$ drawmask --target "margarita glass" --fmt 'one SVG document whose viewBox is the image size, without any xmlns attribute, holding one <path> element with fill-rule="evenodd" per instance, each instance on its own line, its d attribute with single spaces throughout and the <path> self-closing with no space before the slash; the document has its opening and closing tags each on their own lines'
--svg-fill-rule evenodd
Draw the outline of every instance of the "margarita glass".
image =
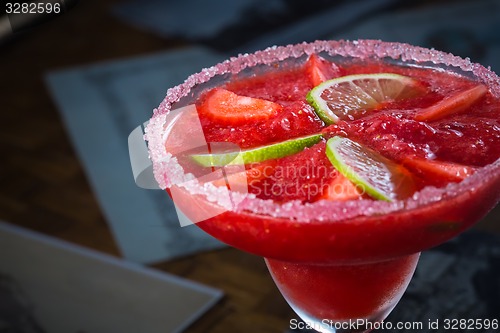
<svg viewBox="0 0 500 333">
<path fill-rule="evenodd" d="M 191 115 L 170 117 L 177 110 L 188 110 L 208 90 L 226 83 L 304 64 L 313 53 L 338 64 L 375 60 L 404 68 L 421 68 L 433 73 L 449 73 L 451 77 L 459 77 L 486 86 L 492 103 L 497 103 L 500 96 L 500 81 L 497 75 L 482 66 L 446 53 L 403 44 L 368 40 L 354 41 L 320 41 L 284 47 L 276 47 L 234 58 L 190 76 L 183 84 L 168 90 L 166 97 L 154 114 L 147 128 L 146 133 L 156 179 L 161 187 L 168 191 L 177 207 L 203 230 L 222 241 L 237 248 L 263 257 L 280 291 L 294 310 L 310 327 L 322 332 L 357 332 L 370 331 L 372 323 L 384 320 L 397 303 L 406 289 L 417 264 L 420 252 L 452 238 L 477 222 L 495 206 L 500 198 L 500 155 L 493 156 L 462 181 L 449 183 L 442 186 L 425 186 L 407 198 L 388 201 L 374 200 L 352 200 L 342 201 L 320 200 L 309 202 L 294 200 L 279 202 L 272 198 L 263 199 L 244 191 L 234 191 L 226 187 L 216 187 L 201 180 L 196 173 L 185 171 L 175 150 L 197 137 L 196 126 L 184 126 Z M 493 125 L 491 138 L 498 141 L 500 129 Z M 496 116 L 495 123 L 500 113 L 497 108 L 491 107 Z M 200 142 L 188 147 L 196 149 Z M 183 141 L 180 136 L 191 137 Z"/>
</svg>

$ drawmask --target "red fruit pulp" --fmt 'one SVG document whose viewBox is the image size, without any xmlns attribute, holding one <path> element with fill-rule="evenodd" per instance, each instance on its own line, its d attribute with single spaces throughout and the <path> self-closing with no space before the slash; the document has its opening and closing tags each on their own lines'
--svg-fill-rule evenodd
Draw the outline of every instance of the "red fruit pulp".
<svg viewBox="0 0 500 333">
<path fill-rule="evenodd" d="M 200 114 L 207 142 L 220 142 L 227 141 L 237 144 L 242 148 L 255 147 L 323 131 L 325 138 L 337 135 L 346 136 L 376 150 L 389 158 L 400 162 L 410 156 L 458 164 L 467 167 L 480 167 L 493 162 L 500 156 L 500 126 L 498 122 L 500 107 L 493 95 L 488 94 L 469 107 L 467 112 L 451 115 L 432 122 L 418 121 L 414 119 L 419 110 L 424 109 L 463 91 L 473 90 L 477 84 L 465 78 L 440 71 L 418 68 L 411 68 L 385 64 L 378 61 L 348 64 L 343 64 L 339 71 L 346 75 L 352 74 L 386 72 L 402 74 L 415 78 L 426 88 L 426 93 L 418 97 L 400 101 L 385 103 L 375 110 L 354 121 L 342 121 L 328 127 L 317 117 L 313 109 L 305 100 L 306 93 L 313 88 L 310 72 L 312 64 L 309 60 L 301 67 L 283 71 L 274 71 L 267 74 L 227 83 L 224 88 L 239 95 L 271 101 L 284 108 L 273 117 L 266 117 L 261 121 L 242 122 L 239 126 L 217 122 L 203 112 L 206 103 L 203 97 L 199 103 Z M 275 174 L 249 187 L 249 191 L 262 199 L 271 199 L 277 202 L 296 200 L 311 202 L 325 197 L 323 190 L 334 180 L 336 173 L 324 154 L 325 146 L 323 142 L 296 155 L 282 159 L 278 163 Z M 428 185 L 445 184 L 450 181 L 441 182 L 431 177 L 421 177 L 420 172 L 415 172 L 416 189 L 421 189 Z M 325 75 L 336 77 L 340 72 L 325 71 Z M 289 170 L 301 170 L 301 174 L 290 175 Z M 321 64 L 325 67 L 326 60 L 322 59 Z"/>
</svg>

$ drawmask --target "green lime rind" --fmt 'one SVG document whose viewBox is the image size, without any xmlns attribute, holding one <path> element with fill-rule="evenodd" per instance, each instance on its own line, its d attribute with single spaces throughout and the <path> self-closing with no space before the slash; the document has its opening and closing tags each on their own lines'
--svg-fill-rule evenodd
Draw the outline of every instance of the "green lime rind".
<svg viewBox="0 0 500 333">
<path fill-rule="evenodd" d="M 190 155 L 195 162 L 205 167 L 219 167 L 234 164 L 246 164 L 262 162 L 268 160 L 280 158 L 295 154 L 301 151 L 307 147 L 310 147 L 320 141 L 322 136 L 321 134 L 316 134 L 292 139 L 264 146 L 234 152 L 207 154 L 196 154 Z"/>
<path fill-rule="evenodd" d="M 320 98 L 316 97 L 316 95 L 321 94 L 321 90 L 314 90 L 322 85 L 320 85 L 312 89 L 306 96 L 306 100 L 314 109 L 317 115 L 324 123 L 328 125 L 336 123 L 339 121 L 339 117 L 332 111 L 327 106 L 323 105 Z"/>
<path fill-rule="evenodd" d="M 333 166 L 343 175 L 352 182 L 360 187 L 370 196 L 378 200 L 391 201 L 396 197 L 391 181 L 391 170 L 386 166 L 388 162 L 393 163 L 380 154 L 349 139 L 337 136 L 327 140 L 326 154 Z"/>
<path fill-rule="evenodd" d="M 381 103 L 386 101 L 407 98 L 417 95 L 421 89 L 418 83 L 415 79 L 402 75 L 391 73 L 377 73 L 373 74 L 358 74 L 343 76 L 326 81 L 311 89 L 306 96 L 306 100 L 314 109 L 317 115 L 327 124 L 335 123 L 342 119 L 352 117 L 358 112 L 362 110 L 369 110 L 375 108 Z M 327 96 L 322 96 L 327 91 Z"/>
</svg>

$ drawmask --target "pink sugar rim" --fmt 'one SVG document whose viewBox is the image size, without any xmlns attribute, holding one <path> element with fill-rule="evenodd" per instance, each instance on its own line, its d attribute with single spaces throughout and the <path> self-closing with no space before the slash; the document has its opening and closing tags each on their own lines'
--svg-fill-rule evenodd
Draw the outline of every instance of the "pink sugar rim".
<svg viewBox="0 0 500 333">
<path fill-rule="evenodd" d="M 393 202 L 365 200 L 358 201 L 336 202 L 323 200 L 311 203 L 304 203 L 297 201 L 282 203 L 257 198 L 251 194 L 232 193 L 234 202 L 239 203 L 234 207 L 227 206 L 227 200 L 222 199 L 220 189 L 213 186 L 204 186 L 193 180 L 193 175 L 185 174 L 175 157 L 166 152 L 162 135 L 166 118 L 173 104 L 189 94 L 196 85 L 207 82 L 215 76 L 230 73 L 235 74 L 246 68 L 261 64 L 268 65 L 290 58 L 297 58 L 315 53 L 325 52 L 332 56 L 344 56 L 363 59 L 369 57 L 391 58 L 405 62 L 410 61 L 424 65 L 428 63 L 455 67 L 472 74 L 488 86 L 490 92 L 496 97 L 500 97 L 500 78 L 488 68 L 451 54 L 402 43 L 384 42 L 377 40 L 362 40 L 352 41 L 341 40 L 337 41 L 319 41 L 279 47 L 275 46 L 250 54 L 239 55 L 188 77 L 185 82 L 168 90 L 165 98 L 157 109 L 153 111 L 153 116 L 146 129 L 145 137 L 148 142 L 155 177 L 162 190 L 174 184 L 184 187 L 191 193 L 204 195 L 209 200 L 238 213 L 250 213 L 305 222 L 316 221 L 340 221 L 362 216 L 370 216 L 376 214 L 385 214 L 403 210 L 410 210 L 445 200 L 449 200 L 468 191 L 472 192 L 475 188 L 500 176 L 500 158 L 493 163 L 480 169 L 460 183 L 451 183 L 443 188 L 427 187 L 407 199 Z"/>
</svg>

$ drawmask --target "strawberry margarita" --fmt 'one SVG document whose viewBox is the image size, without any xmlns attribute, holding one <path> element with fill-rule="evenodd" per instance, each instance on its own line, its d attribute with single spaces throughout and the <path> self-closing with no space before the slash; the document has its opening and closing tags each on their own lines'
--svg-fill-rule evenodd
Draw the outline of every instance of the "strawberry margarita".
<svg viewBox="0 0 500 333">
<path fill-rule="evenodd" d="M 417 263 L 419 252 L 450 239 L 476 222 L 495 206 L 500 197 L 500 82 L 495 74 L 481 66 L 448 54 L 402 44 L 368 41 L 346 42 L 320 42 L 273 48 L 233 59 L 191 76 L 185 83 L 170 90 L 148 126 L 147 135 L 157 181 L 173 195 L 175 204 L 203 230 L 232 246 L 265 257 L 268 267 L 283 295 L 298 314 L 320 332 L 350 331 L 332 327 L 331 323 L 362 319 L 368 323 L 383 320 L 396 304 L 407 287 Z M 181 149 L 193 142 L 195 123 L 199 124 L 206 145 L 192 149 Z M 171 111 L 192 104 L 193 114 L 168 120 Z M 369 326 L 359 326 L 358 331 L 370 330 Z"/>
</svg>

